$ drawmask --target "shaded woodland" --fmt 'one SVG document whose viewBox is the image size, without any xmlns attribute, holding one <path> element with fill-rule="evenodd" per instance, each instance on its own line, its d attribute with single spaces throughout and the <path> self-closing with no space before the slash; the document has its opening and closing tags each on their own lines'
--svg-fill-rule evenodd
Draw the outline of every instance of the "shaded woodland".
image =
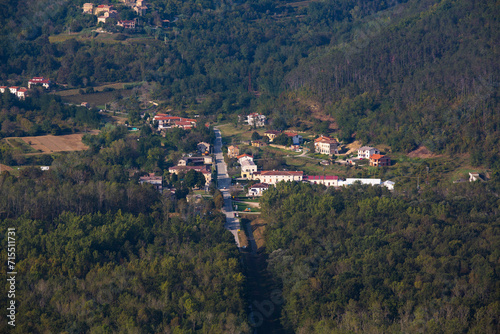
<svg viewBox="0 0 500 334">
<path fill-rule="evenodd" d="M 500 239 L 498 187 L 498 178 L 494 184 L 465 183 L 442 188 L 429 189 L 421 193 L 391 193 L 382 187 L 358 186 L 337 190 L 305 184 L 281 183 L 265 192 L 261 200 L 263 216 L 269 223 L 266 232 L 266 248 L 269 256 L 268 266 L 285 300 L 282 310 L 282 323 L 290 332 L 311 333 L 364 333 L 368 332 L 389 333 L 496 333 L 499 329 L 499 273 Z"/>
</svg>

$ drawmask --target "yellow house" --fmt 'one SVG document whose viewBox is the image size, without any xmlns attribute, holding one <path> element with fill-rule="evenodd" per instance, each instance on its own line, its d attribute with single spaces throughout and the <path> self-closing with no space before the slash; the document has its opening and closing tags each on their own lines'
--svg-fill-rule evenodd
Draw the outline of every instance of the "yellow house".
<svg viewBox="0 0 500 334">
<path fill-rule="evenodd" d="M 83 6 L 83 13 L 92 14 L 93 14 L 93 11 L 94 7 L 93 3 L 85 3 Z"/>
</svg>

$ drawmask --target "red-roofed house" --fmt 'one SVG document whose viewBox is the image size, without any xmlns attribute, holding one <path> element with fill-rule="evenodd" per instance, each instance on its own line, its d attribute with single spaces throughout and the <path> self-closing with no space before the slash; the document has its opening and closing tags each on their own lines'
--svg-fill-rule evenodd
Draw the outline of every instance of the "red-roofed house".
<svg viewBox="0 0 500 334">
<path fill-rule="evenodd" d="M 303 137 L 300 135 L 294 132 L 284 132 L 285 135 L 292 138 L 293 145 L 300 145 L 303 141 Z"/>
<path fill-rule="evenodd" d="M 12 86 L 8 88 L 10 89 L 9 90 L 11 94 L 13 94 L 17 95 L 17 92 L 19 88 L 18 86 Z"/>
<path fill-rule="evenodd" d="M 31 89 L 31 86 L 36 85 L 42 85 L 44 88 L 49 89 L 51 84 L 51 82 L 50 80 L 43 77 L 33 77 L 32 79 L 28 81 L 28 88 Z"/>
<path fill-rule="evenodd" d="M 242 161 L 245 160 L 249 160 L 253 161 L 253 156 L 248 154 L 244 154 L 237 156 L 238 162 L 241 164 Z"/>
<path fill-rule="evenodd" d="M 306 175 L 302 178 L 304 182 L 308 182 L 312 184 L 322 184 L 326 186 L 332 186 L 337 187 L 338 185 L 338 176 L 328 175 L 311 176 Z"/>
<path fill-rule="evenodd" d="M 181 128 L 185 130 L 190 129 L 194 127 L 196 123 L 193 124 L 193 122 L 185 121 L 176 121 L 175 124 L 175 126 Z"/>
<path fill-rule="evenodd" d="M 374 154 L 370 156 L 370 166 L 377 166 L 375 167 L 382 166 L 390 166 L 390 162 L 391 162 L 390 158 L 384 155 L 378 154 Z"/>
<path fill-rule="evenodd" d="M 94 12 L 95 15 L 98 15 L 102 12 L 109 12 L 111 8 L 111 6 L 107 5 L 97 5 L 99 6 L 95 7 Z"/>
<path fill-rule="evenodd" d="M 314 144 L 316 153 L 325 154 L 329 155 L 338 154 L 338 149 L 339 143 L 335 139 L 328 137 L 324 136 L 320 136 L 322 137 L 316 138 Z"/>
<path fill-rule="evenodd" d="M 6 86 L 0 86 L 0 93 L 5 93 L 5 91 L 9 88 Z"/>
<path fill-rule="evenodd" d="M 22 87 L 18 89 L 16 94 L 19 99 L 25 99 L 27 95 L 28 89 L 24 87 Z"/>
<path fill-rule="evenodd" d="M 196 127 L 196 120 L 192 119 L 179 117 L 175 116 L 171 116 L 166 114 L 156 114 L 153 119 L 154 121 L 158 121 L 158 129 L 164 129 L 174 127 L 180 127 L 185 129 L 189 129 L 195 127 Z"/>
</svg>

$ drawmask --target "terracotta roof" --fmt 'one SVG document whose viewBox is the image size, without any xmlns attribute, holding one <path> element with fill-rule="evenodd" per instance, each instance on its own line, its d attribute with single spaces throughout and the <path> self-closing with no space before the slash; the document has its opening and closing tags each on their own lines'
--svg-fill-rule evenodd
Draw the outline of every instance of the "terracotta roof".
<svg viewBox="0 0 500 334">
<path fill-rule="evenodd" d="M 249 157 L 253 158 L 253 156 L 248 154 L 243 154 L 238 156 L 237 155 L 237 159 L 239 159 L 245 157 Z"/>
<path fill-rule="evenodd" d="M 184 126 L 186 125 L 191 126 L 193 125 L 192 122 L 186 121 L 176 121 L 175 124 L 177 125 Z"/>
<path fill-rule="evenodd" d="M 290 137 L 293 137 L 299 135 L 297 133 L 291 132 L 285 132 L 283 133 Z"/>
<path fill-rule="evenodd" d="M 279 175 L 294 176 L 303 175 L 303 171 L 263 171 L 259 174 L 262 175 L 275 176 Z"/>
<path fill-rule="evenodd" d="M 29 83 L 50 83 L 50 80 L 48 79 L 46 79 L 42 77 L 35 77 L 30 80 L 29 79 Z"/>
<path fill-rule="evenodd" d="M 373 154 L 372 156 L 371 154 L 370 160 L 379 160 L 383 158 L 388 158 L 384 155 L 378 154 Z"/>
<path fill-rule="evenodd" d="M 336 139 L 325 136 L 320 136 L 322 137 L 319 137 L 315 139 L 315 143 L 319 142 L 332 143 L 337 143 L 337 141 Z"/>
</svg>

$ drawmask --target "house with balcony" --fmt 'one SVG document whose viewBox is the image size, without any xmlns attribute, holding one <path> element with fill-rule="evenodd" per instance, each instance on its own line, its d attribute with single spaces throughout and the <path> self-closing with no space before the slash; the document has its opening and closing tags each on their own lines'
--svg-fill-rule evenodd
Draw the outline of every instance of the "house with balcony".
<svg viewBox="0 0 500 334">
<path fill-rule="evenodd" d="M 251 126 L 260 127 L 264 127 L 266 123 L 267 119 L 265 115 L 260 114 L 256 113 L 252 113 L 248 115 L 245 121 L 245 123 L 246 123 Z"/>
<path fill-rule="evenodd" d="M 239 148 L 240 147 L 231 145 L 231 146 L 228 147 L 228 157 L 231 158 L 236 158 L 239 154 Z"/>
<path fill-rule="evenodd" d="M 317 138 L 316 138 L 314 142 L 315 150 L 316 153 L 329 155 L 330 156 L 336 154 L 338 154 L 338 150 L 339 144 L 337 140 L 336 139 L 325 136 L 321 136 Z"/>
<path fill-rule="evenodd" d="M 374 147 L 364 146 L 358 149 L 358 158 L 361 159 L 370 159 L 371 156 L 375 154 L 380 154 L 380 151 Z"/>
</svg>

